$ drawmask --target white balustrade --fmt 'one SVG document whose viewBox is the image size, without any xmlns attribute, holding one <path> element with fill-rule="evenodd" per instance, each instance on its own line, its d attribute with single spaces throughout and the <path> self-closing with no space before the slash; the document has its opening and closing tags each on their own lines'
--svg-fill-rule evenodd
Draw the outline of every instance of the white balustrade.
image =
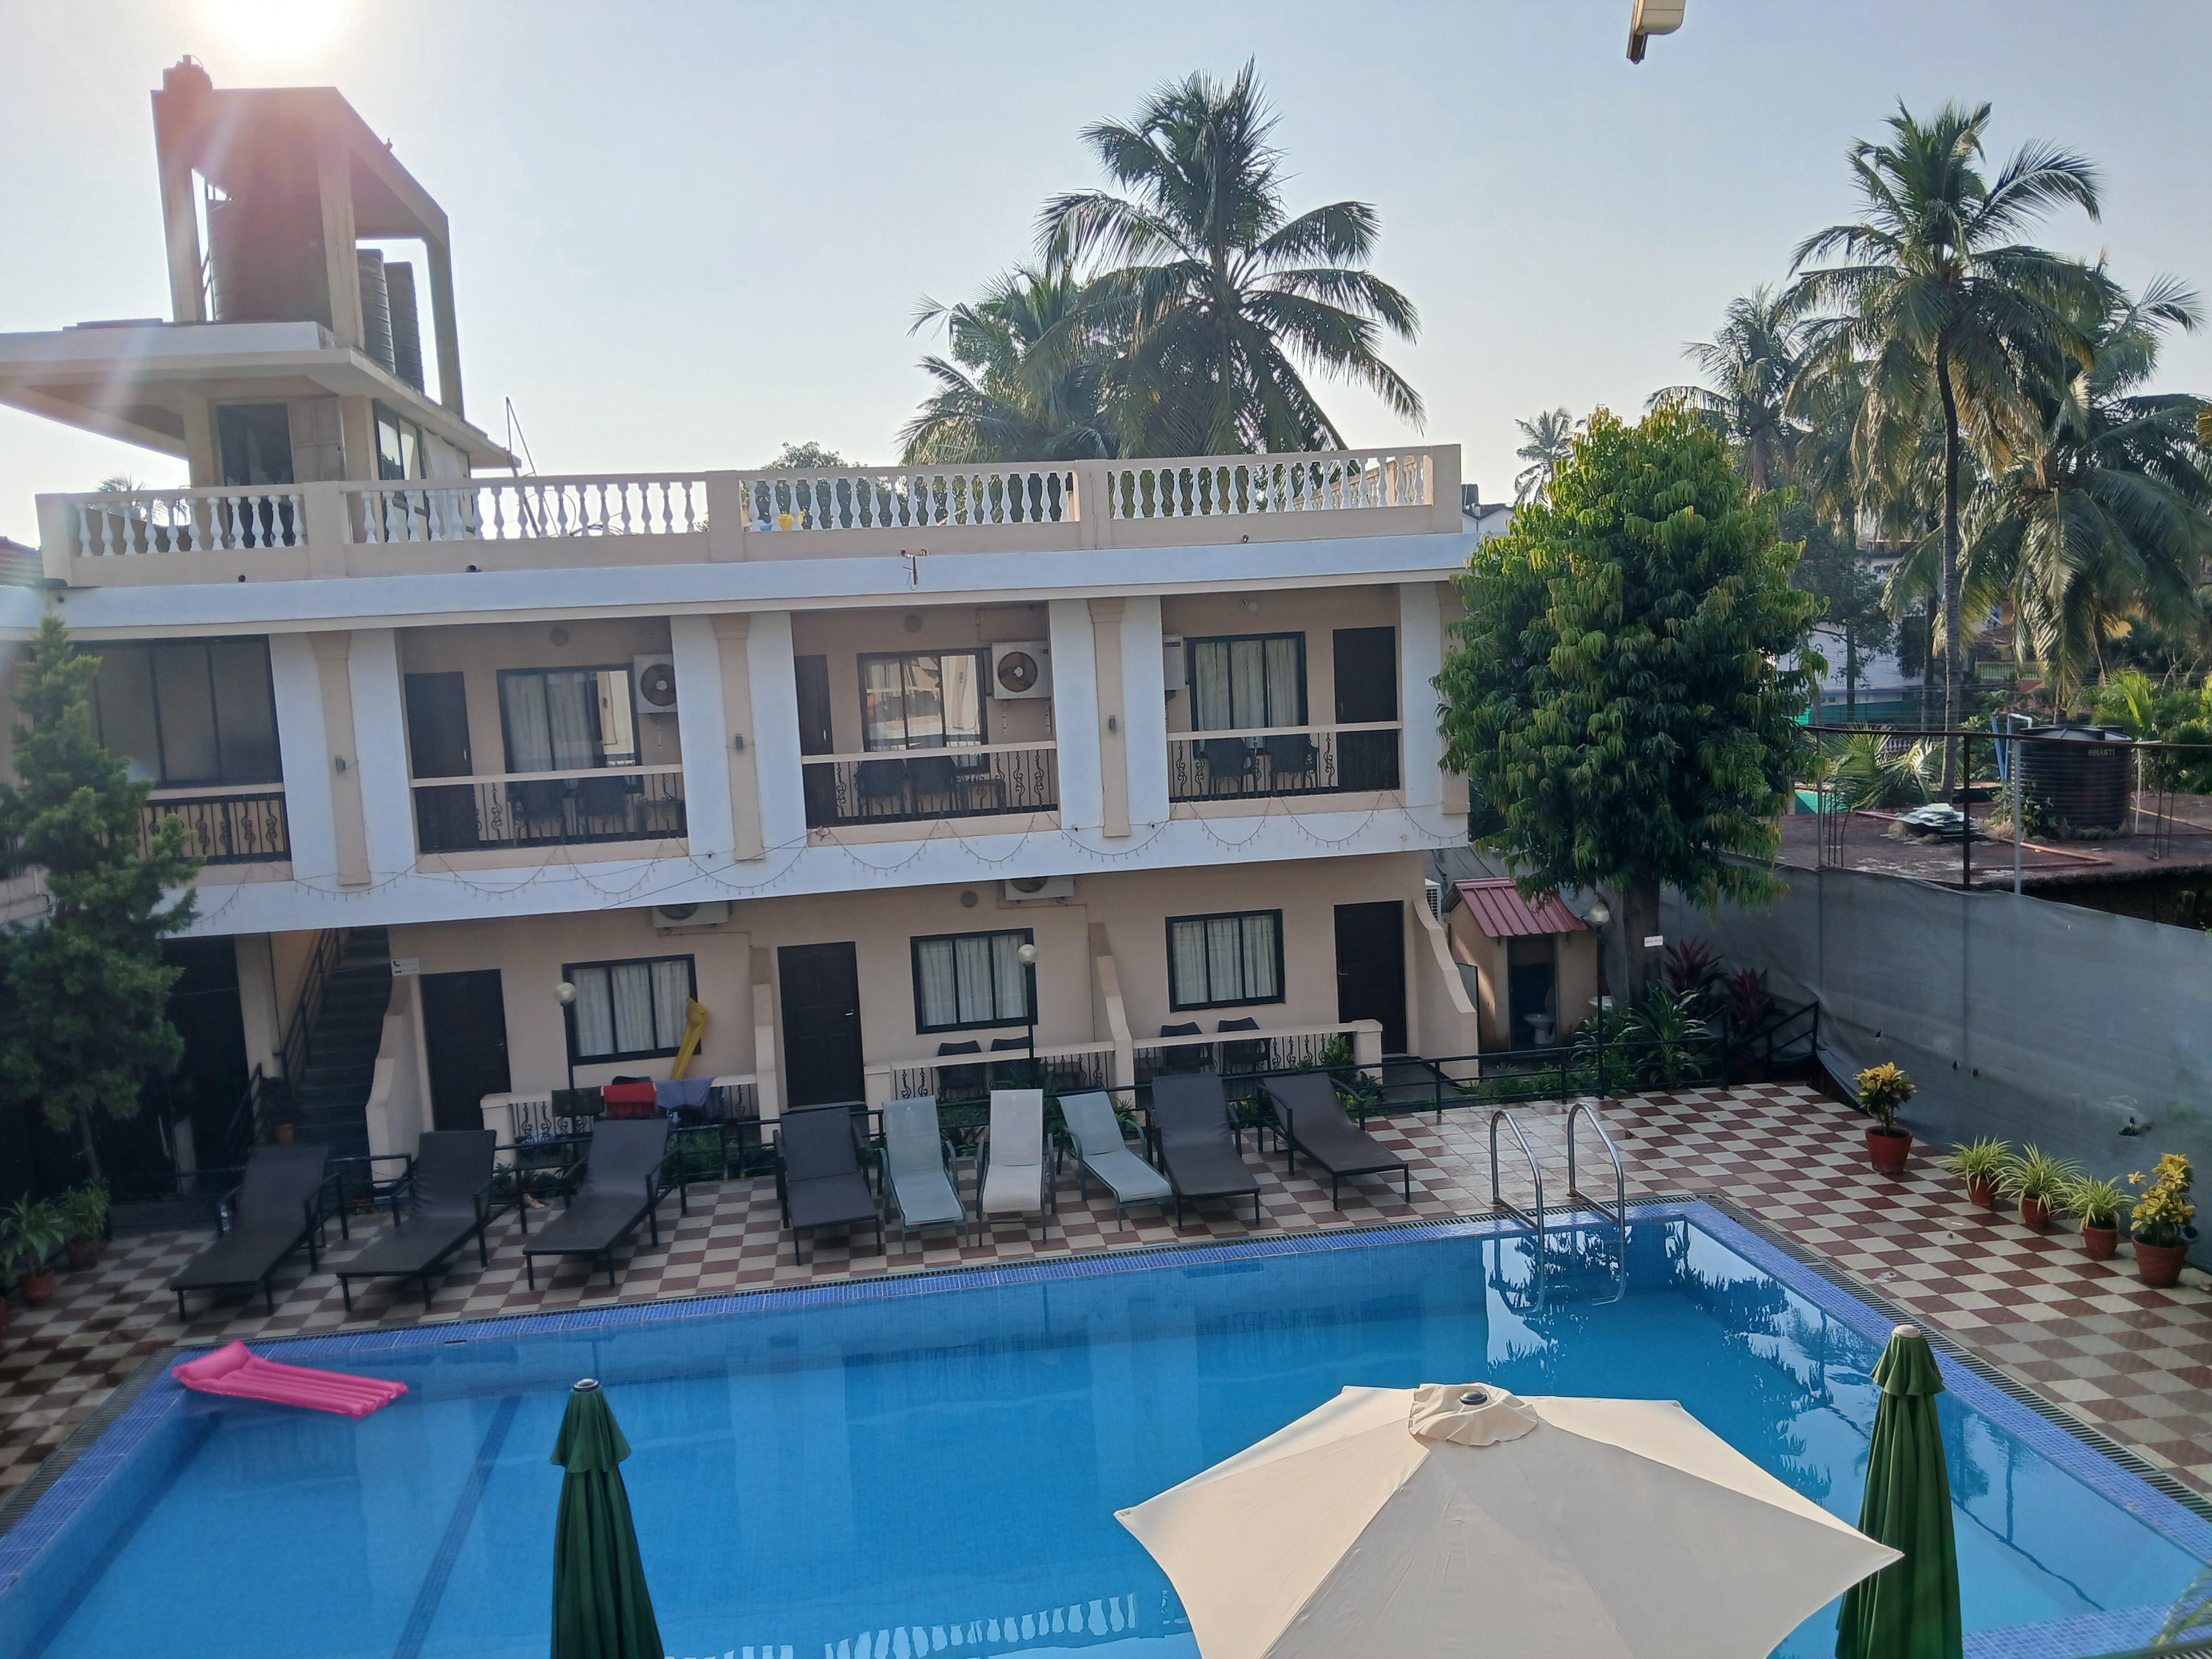
<svg viewBox="0 0 2212 1659">
<path fill-rule="evenodd" d="M 1264 455 L 1216 459 L 1177 459 L 1112 464 L 1108 470 L 1108 511 L 1115 520 L 1152 520 L 1431 506 L 1433 497 L 1433 462 L 1427 450 L 1295 455 Z"/>
<path fill-rule="evenodd" d="M 1000 466 L 891 468 L 749 473 L 739 477 L 750 532 L 770 533 L 918 526 L 1004 525 L 1072 521 L 1079 518 L 1075 473 L 1071 468 L 1016 465 Z"/>
<path fill-rule="evenodd" d="M 291 490 L 248 488 L 103 493 L 74 500 L 75 554 L 82 558 L 301 546 L 305 538 L 303 497 Z"/>
<path fill-rule="evenodd" d="M 703 477 L 633 475 L 622 477 L 475 478 L 449 481 L 424 480 L 357 488 L 348 491 L 356 503 L 349 520 L 357 539 L 365 544 L 547 539 L 608 535 L 661 535 L 699 532 L 706 528 L 706 487 Z"/>
</svg>

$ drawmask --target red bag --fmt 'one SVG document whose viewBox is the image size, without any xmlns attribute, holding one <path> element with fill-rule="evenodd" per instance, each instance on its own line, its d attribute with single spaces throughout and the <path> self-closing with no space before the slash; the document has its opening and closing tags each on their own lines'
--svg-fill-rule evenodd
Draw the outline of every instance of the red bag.
<svg viewBox="0 0 2212 1659">
<path fill-rule="evenodd" d="M 656 1088 L 651 1081 L 611 1084 L 602 1086 L 601 1094 L 605 1116 L 613 1119 L 652 1117 L 658 1113 Z"/>
</svg>

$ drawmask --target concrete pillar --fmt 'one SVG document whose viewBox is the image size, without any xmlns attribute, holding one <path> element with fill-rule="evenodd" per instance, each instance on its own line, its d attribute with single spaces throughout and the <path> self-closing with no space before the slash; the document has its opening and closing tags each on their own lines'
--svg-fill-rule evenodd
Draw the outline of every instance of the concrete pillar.
<svg viewBox="0 0 2212 1659">
<path fill-rule="evenodd" d="M 459 417 L 465 414 L 450 250 L 446 242 L 426 238 L 425 246 L 431 295 L 435 356 L 437 362 L 440 404 Z M 373 467 L 365 476 L 374 476 Z"/>
<path fill-rule="evenodd" d="M 780 611 L 752 613 L 745 645 L 751 702 L 751 729 L 748 733 L 748 752 L 752 756 L 762 839 L 765 851 L 793 850 L 805 845 L 807 835 L 796 696 L 795 665 L 790 614 Z"/>
<path fill-rule="evenodd" d="M 728 740 L 728 785 L 733 853 L 739 860 L 756 861 L 765 855 L 758 758 L 759 750 L 751 682 L 751 617 L 744 612 L 720 615 L 713 618 L 721 669 L 723 722 Z"/>
<path fill-rule="evenodd" d="M 714 618 L 697 614 L 671 617 L 670 632 L 678 690 L 677 716 L 683 763 L 685 808 L 690 851 L 701 858 L 730 854 L 732 848 L 730 738 L 725 722 L 725 676 Z"/>
<path fill-rule="evenodd" d="M 330 305 L 330 327 L 347 344 L 359 347 L 365 338 L 356 244 L 357 232 L 351 188 L 351 164 L 344 138 L 333 125 L 318 131 L 316 159 Z"/>
<path fill-rule="evenodd" d="M 1144 827 L 1165 823 L 1169 817 L 1169 767 L 1161 606 L 1157 596 L 1140 596 L 1125 600 L 1121 631 L 1129 818 L 1133 827 Z"/>
<path fill-rule="evenodd" d="M 340 866 L 333 812 L 332 758 L 324 705 L 323 681 L 313 642 L 319 635 L 283 632 L 270 636 L 270 663 L 281 763 L 285 782 L 286 806 L 295 879 L 325 886 L 336 881 Z"/>
<path fill-rule="evenodd" d="M 1399 586 L 1399 702 L 1401 726 L 1401 779 L 1406 807 L 1442 810 L 1443 742 L 1437 719 L 1438 694 L 1432 682 L 1443 667 L 1442 620 L 1438 589 L 1435 582 L 1404 583 Z"/>
<path fill-rule="evenodd" d="M 309 640 L 321 696 L 328 763 L 326 776 L 337 885 L 347 888 L 368 886 L 371 879 L 364 816 L 363 792 L 356 744 L 349 666 L 352 635 L 343 629 L 311 634 Z"/>
<path fill-rule="evenodd" d="M 1096 726 L 1099 757 L 1103 833 L 1109 838 L 1124 838 L 1131 834 L 1130 789 L 1127 758 L 1128 739 L 1121 627 L 1127 602 L 1120 599 L 1096 599 L 1086 601 L 1092 634 L 1097 702 Z"/>
<path fill-rule="evenodd" d="M 266 934 L 240 934 L 234 937 L 246 1063 L 249 1073 L 257 1065 L 271 1076 L 276 1073 L 282 1042 L 282 1017 L 278 1006 L 270 939 Z"/>
<path fill-rule="evenodd" d="M 763 946 L 751 950 L 751 1006 L 754 1031 L 754 1064 L 758 1115 L 765 1124 L 781 1116 L 780 1047 L 775 1013 L 775 951 Z"/>
<path fill-rule="evenodd" d="M 396 630 L 389 629 L 354 630 L 347 665 L 353 715 L 358 785 L 362 795 L 368 869 L 374 878 L 411 872 L 416 861 L 416 830 Z"/>
<path fill-rule="evenodd" d="M 1067 830 L 1097 830 L 1104 823 L 1100 752 L 1101 732 L 1092 623 L 1085 600 L 1054 599 L 1048 605 L 1053 680 L 1052 700 L 1061 826 Z"/>
</svg>

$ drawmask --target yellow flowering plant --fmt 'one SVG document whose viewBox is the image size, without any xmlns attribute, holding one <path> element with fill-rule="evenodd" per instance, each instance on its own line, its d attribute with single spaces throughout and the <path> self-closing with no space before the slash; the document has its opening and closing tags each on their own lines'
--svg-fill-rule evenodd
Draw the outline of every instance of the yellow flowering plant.
<svg viewBox="0 0 2212 1659">
<path fill-rule="evenodd" d="M 2158 1247 L 2179 1246 L 2197 1236 L 2192 1223 L 2196 1207 L 2189 1196 L 2194 1176 L 2189 1159 L 2182 1153 L 2170 1152 L 2161 1156 L 2147 1178 L 2142 1171 L 2130 1174 L 2129 1185 L 2145 1188 L 2132 1206 L 2130 1231 L 2136 1243 Z"/>
<path fill-rule="evenodd" d="M 1897 1109 L 1917 1093 L 1916 1086 L 1907 1074 L 1893 1061 L 1864 1069 L 1856 1076 L 1855 1084 L 1859 1104 L 1887 1130 L 1895 1130 Z"/>
</svg>

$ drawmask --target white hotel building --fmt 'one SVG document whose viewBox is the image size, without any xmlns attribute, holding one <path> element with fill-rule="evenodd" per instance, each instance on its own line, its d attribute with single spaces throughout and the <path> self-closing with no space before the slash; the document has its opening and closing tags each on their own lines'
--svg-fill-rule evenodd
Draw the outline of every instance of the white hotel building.
<svg viewBox="0 0 2212 1659">
<path fill-rule="evenodd" d="M 1284 1064 L 1343 1035 L 1362 1055 L 1474 1051 L 1478 1001 L 1425 894 L 1433 851 L 1465 842 L 1465 784 L 1443 770 L 1433 687 L 1474 527 L 1462 514 L 1457 448 L 1081 464 L 553 477 L 527 475 L 465 415 L 445 216 L 335 90 L 219 90 L 185 64 L 154 97 L 173 318 L 0 336 L 0 401 L 186 459 L 190 489 L 39 497 L 43 587 L 0 588 L 0 642 L 25 641 L 51 604 L 103 663 L 97 689 L 101 737 L 156 786 L 149 814 L 182 814 L 206 858 L 186 961 L 200 1088 L 185 1107 L 207 1156 L 236 1113 L 222 1071 L 292 1079 L 308 1135 L 381 1152 L 618 1075 L 666 1077 L 692 999 L 708 1016 L 692 1075 L 726 1079 L 765 1116 L 794 1106 L 972 1086 L 994 1053 L 1035 1047 L 1057 1077 L 1128 1084 L 1192 1045 Z"/>
</svg>

